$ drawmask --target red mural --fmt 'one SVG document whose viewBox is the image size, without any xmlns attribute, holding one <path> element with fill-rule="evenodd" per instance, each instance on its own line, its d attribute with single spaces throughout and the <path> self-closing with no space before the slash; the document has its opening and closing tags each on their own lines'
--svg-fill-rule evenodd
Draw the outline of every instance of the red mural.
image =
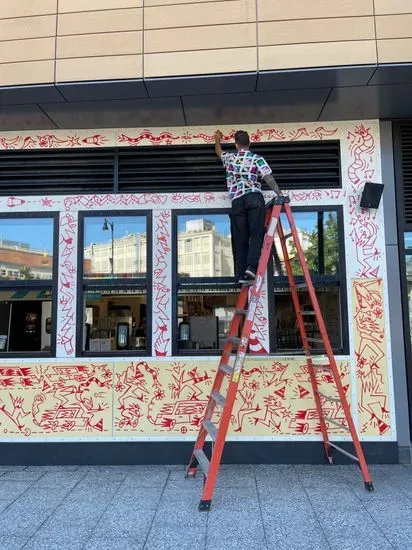
<svg viewBox="0 0 412 550">
<path fill-rule="evenodd" d="M 167 365 L 140 361 L 117 366 L 115 388 L 115 428 L 117 435 L 136 433 L 174 435 L 184 434 L 195 435 L 205 411 L 216 370 L 208 364 L 195 366 L 182 362 L 172 362 Z M 281 361 L 255 360 L 247 362 L 254 367 L 245 366 L 231 420 L 231 433 L 247 435 L 312 435 L 320 432 L 318 415 L 315 406 L 307 366 L 299 360 Z M 324 410 L 328 417 L 345 425 L 345 419 L 341 404 L 322 397 Z M 333 380 L 329 373 L 319 374 L 319 382 L 324 392 L 332 397 L 335 395 Z M 349 365 L 345 362 L 340 368 L 344 389 L 349 398 Z M 333 434 L 345 433 L 338 427 L 330 423 L 329 430 Z M 217 410 L 216 419 L 220 416 Z"/>
<path fill-rule="evenodd" d="M 59 271 L 59 309 L 57 333 L 57 346 L 63 348 L 64 354 L 68 356 L 74 355 L 75 347 L 76 317 L 75 313 L 77 262 L 76 254 L 77 220 L 71 214 L 67 213 L 61 216 L 59 229 L 60 233 L 59 246 L 60 244 Z"/>
<path fill-rule="evenodd" d="M 155 356 L 165 356 L 171 354 L 171 321 L 170 317 L 171 303 L 171 278 L 170 274 L 171 266 L 171 240 L 170 229 L 171 211 L 154 212 L 153 222 L 154 226 L 153 275 L 153 348 Z"/>
<path fill-rule="evenodd" d="M 0 434 L 5 437 L 10 436 L 74 436 L 111 434 L 112 370 L 106 365 L 56 365 L 41 365 L 21 367 L 12 365 L 0 367 Z"/>
<path fill-rule="evenodd" d="M 349 131 L 347 138 L 350 142 L 349 151 L 353 160 L 348 169 L 348 177 L 351 183 L 351 191 L 348 197 L 351 231 L 350 235 L 355 247 L 358 266 L 357 276 L 363 278 L 378 277 L 381 269 L 381 251 L 377 242 L 378 238 L 377 210 L 359 209 L 359 198 L 365 182 L 371 180 L 375 172 L 373 165 L 374 161 L 373 155 L 376 146 L 374 137 L 370 134 L 370 129 L 361 125 L 356 127 L 353 133 Z"/>
<path fill-rule="evenodd" d="M 169 368 L 159 367 L 154 364 L 151 368 L 146 361 L 132 362 L 116 373 L 115 392 L 115 429 L 124 432 L 169 432 L 176 429 L 183 434 L 190 432 L 195 433 L 203 417 L 208 400 L 207 388 L 212 384 L 212 377 L 206 370 L 183 363 L 175 362 L 170 364 Z"/>
<path fill-rule="evenodd" d="M 147 142 L 153 145 L 170 145 L 179 141 L 185 143 L 198 142 L 200 141 L 209 144 L 214 143 L 214 130 L 210 133 L 193 133 L 188 130 L 181 131 L 181 134 L 173 134 L 172 131 L 161 131 L 157 134 L 147 129 L 143 129 L 139 134 L 133 135 L 129 135 L 122 133 L 118 136 L 118 143 L 134 146 Z M 328 130 L 323 127 L 319 127 L 313 130 L 309 130 L 303 127 L 286 132 L 275 128 L 259 129 L 250 133 L 251 142 L 270 141 L 294 141 L 304 138 L 321 140 L 325 137 L 329 138 L 337 133 L 338 129 L 334 129 Z M 231 129 L 230 131 L 223 134 L 222 142 L 226 143 L 234 140 L 236 129 Z"/>
<path fill-rule="evenodd" d="M 53 134 L 48 135 L 26 136 L 22 135 L 18 135 L 12 138 L 0 137 L 0 149 L 8 150 L 11 149 L 41 149 L 64 148 L 87 147 L 94 146 L 99 147 L 103 146 L 109 141 L 107 137 L 101 134 L 96 134 L 82 138 L 74 134 L 63 139 L 57 137 Z"/>
<path fill-rule="evenodd" d="M 386 369 L 387 365 L 384 318 L 384 312 L 382 280 L 354 281 L 354 298 L 355 344 L 356 370 L 358 385 L 358 400 L 360 432 L 370 435 L 383 435 L 390 430 L 389 392 Z"/>
<path fill-rule="evenodd" d="M 260 298 L 257 304 L 253 326 L 249 341 L 250 351 L 254 354 L 265 354 L 269 353 L 268 342 L 268 334 L 269 324 L 266 312 L 266 307 L 267 293 L 265 288 L 263 287 Z"/>
</svg>

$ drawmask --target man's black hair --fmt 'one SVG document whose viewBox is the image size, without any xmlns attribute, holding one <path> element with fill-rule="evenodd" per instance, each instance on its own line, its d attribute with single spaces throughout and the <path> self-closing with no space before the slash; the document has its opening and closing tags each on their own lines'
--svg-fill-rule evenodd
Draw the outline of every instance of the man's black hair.
<svg viewBox="0 0 412 550">
<path fill-rule="evenodd" d="M 249 147 L 250 141 L 249 134 L 245 131 L 240 130 L 235 133 L 235 143 L 241 146 L 245 147 Z"/>
</svg>

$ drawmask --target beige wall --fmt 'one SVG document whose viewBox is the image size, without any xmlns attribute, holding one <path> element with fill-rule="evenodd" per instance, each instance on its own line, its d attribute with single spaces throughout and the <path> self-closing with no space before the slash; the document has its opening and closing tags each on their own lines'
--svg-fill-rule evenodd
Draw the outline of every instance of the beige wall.
<svg viewBox="0 0 412 550">
<path fill-rule="evenodd" d="M 135 78 L 311 67 L 412 61 L 412 0 L 279 0 L 58 0 L 1 0 L 0 5 L 0 85 Z"/>
</svg>

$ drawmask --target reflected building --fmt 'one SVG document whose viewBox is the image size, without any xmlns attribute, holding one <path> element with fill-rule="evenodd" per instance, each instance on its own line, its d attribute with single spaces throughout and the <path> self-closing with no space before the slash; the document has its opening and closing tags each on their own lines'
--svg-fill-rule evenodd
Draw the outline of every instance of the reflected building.
<svg viewBox="0 0 412 550">
<path fill-rule="evenodd" d="M 27 243 L 3 239 L 0 239 L 0 278 L 5 279 L 51 279 L 52 275 L 53 257 L 44 250 L 34 249 Z"/>
<path fill-rule="evenodd" d="M 231 235 L 225 235 L 219 232 L 214 224 L 210 220 L 199 218 L 200 219 L 186 220 L 184 231 L 179 231 L 178 240 L 178 267 L 180 276 L 193 277 L 232 277 L 234 273 L 231 239 Z"/>
<path fill-rule="evenodd" d="M 144 233 L 131 233 L 121 237 L 114 239 L 114 266 L 113 271 L 118 276 L 124 275 L 126 278 L 132 274 L 146 273 L 147 253 L 147 235 Z M 99 243 L 92 243 L 84 249 L 84 257 L 88 264 L 85 264 L 85 269 L 94 276 L 106 276 L 111 274 L 112 243 L 111 240 Z"/>
</svg>

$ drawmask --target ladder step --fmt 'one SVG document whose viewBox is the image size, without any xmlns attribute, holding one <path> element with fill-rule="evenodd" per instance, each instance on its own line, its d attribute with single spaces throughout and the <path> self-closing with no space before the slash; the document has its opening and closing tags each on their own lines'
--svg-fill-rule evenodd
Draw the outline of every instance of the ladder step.
<svg viewBox="0 0 412 550">
<path fill-rule="evenodd" d="M 211 393 L 211 397 L 215 402 L 216 403 L 223 408 L 225 405 L 226 400 L 225 397 L 218 392 L 216 391 L 215 391 Z"/>
<path fill-rule="evenodd" d="M 325 394 L 318 390 L 317 389 L 317 393 L 321 396 L 328 400 L 328 401 L 337 402 L 341 402 L 340 398 L 337 398 L 329 396 Z"/>
<path fill-rule="evenodd" d="M 215 425 L 210 421 L 203 421 L 203 425 L 207 432 L 211 437 L 213 441 L 215 441 L 217 433 L 217 429 Z"/>
<path fill-rule="evenodd" d="M 312 367 L 319 369 L 325 368 L 331 370 L 332 368 L 330 364 L 318 364 L 312 363 Z"/>
<path fill-rule="evenodd" d="M 303 289 L 308 288 L 306 283 L 295 283 L 295 287 L 298 289 Z"/>
<path fill-rule="evenodd" d="M 194 451 L 194 455 L 197 460 L 202 471 L 205 476 L 209 475 L 208 474 L 209 467 L 210 463 L 207 457 L 202 449 L 195 449 Z"/>
<path fill-rule="evenodd" d="M 239 345 L 241 341 L 241 339 L 237 337 L 229 337 L 228 339 L 227 337 L 227 342 L 229 342 L 235 345 Z"/>
<path fill-rule="evenodd" d="M 309 316 L 314 316 L 317 314 L 313 311 L 300 311 L 299 313 L 304 316 L 306 315 Z"/>
<path fill-rule="evenodd" d="M 228 365 L 223 364 L 219 366 L 219 370 L 226 374 L 227 375 L 231 376 L 233 373 L 233 367 L 229 365 Z"/>
<path fill-rule="evenodd" d="M 347 431 L 350 431 L 349 428 L 343 425 L 339 422 L 334 420 L 327 417 L 324 417 L 325 421 L 329 422 Z"/>
<path fill-rule="evenodd" d="M 309 342 L 316 343 L 324 343 L 324 341 L 323 340 L 319 338 L 315 338 L 307 337 L 307 341 Z"/>
<path fill-rule="evenodd" d="M 289 233 L 284 235 L 284 239 L 285 241 L 293 236 L 292 233 Z"/>
<path fill-rule="evenodd" d="M 353 460 L 359 462 L 359 460 L 356 456 L 349 452 L 345 450 L 331 442 L 329 442 L 329 445 L 338 451 L 347 456 Z"/>
<path fill-rule="evenodd" d="M 236 309 L 235 312 L 235 314 L 240 315 L 245 315 L 245 317 L 248 313 L 248 310 L 246 309 Z"/>
</svg>

